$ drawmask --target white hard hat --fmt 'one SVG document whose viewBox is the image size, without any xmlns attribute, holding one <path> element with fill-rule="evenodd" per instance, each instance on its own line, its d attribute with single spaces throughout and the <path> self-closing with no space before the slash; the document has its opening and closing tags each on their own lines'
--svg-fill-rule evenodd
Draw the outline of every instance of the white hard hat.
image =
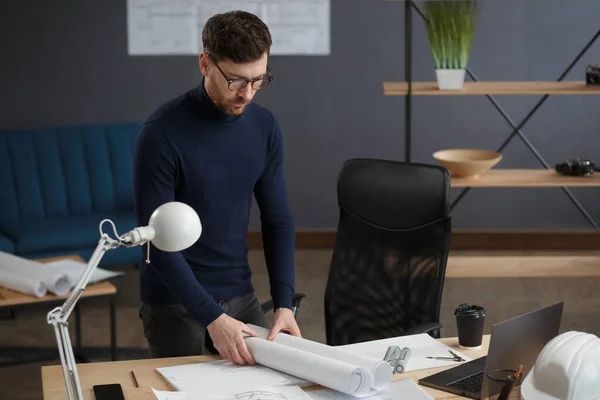
<svg viewBox="0 0 600 400">
<path fill-rule="evenodd" d="M 522 396 L 526 400 L 600 400 L 600 339 L 595 335 L 582 332 L 570 331 L 557 336 L 547 343 L 538 356 L 535 366 L 530 370 L 521 387 Z"/>
</svg>

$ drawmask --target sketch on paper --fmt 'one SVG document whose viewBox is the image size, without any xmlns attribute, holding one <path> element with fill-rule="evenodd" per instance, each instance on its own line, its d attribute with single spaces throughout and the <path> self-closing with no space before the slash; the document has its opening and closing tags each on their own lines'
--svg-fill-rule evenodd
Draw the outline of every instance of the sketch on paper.
<svg viewBox="0 0 600 400">
<path fill-rule="evenodd" d="M 191 400 L 205 398 L 210 398 L 214 400 L 312 400 L 299 386 L 275 387 L 261 386 L 250 390 L 245 390 L 238 393 L 234 392 L 229 394 L 200 391 L 177 392 L 161 391 L 152 388 L 154 394 L 158 400 Z"/>
<path fill-rule="evenodd" d="M 193 391 L 202 390 L 215 396 L 227 389 L 231 394 L 244 392 L 257 386 L 273 386 L 306 385 L 306 381 L 261 365 L 237 365 L 226 360 L 197 363 L 175 366 L 156 368 L 158 372 L 175 388 L 180 391 Z"/>
<path fill-rule="evenodd" d="M 240 393 L 235 395 L 235 398 L 241 400 L 288 400 L 284 394 L 280 392 L 279 393 L 268 390 L 254 390 L 246 392 Z"/>
<path fill-rule="evenodd" d="M 326 55 L 330 53 L 330 0 L 127 0 L 127 18 L 128 50 L 130 55 L 197 55 L 202 49 L 201 33 L 206 21 L 215 14 L 232 10 L 241 10 L 250 12 L 260 17 L 269 27 L 273 40 L 271 55 Z"/>
<path fill-rule="evenodd" d="M 429 394 L 414 381 L 410 378 L 397 381 L 391 382 L 387 388 L 380 392 L 368 398 L 370 400 L 434 400 Z M 311 400 L 356 400 L 355 397 L 333 390 L 326 389 L 322 390 L 311 391 Z"/>
</svg>

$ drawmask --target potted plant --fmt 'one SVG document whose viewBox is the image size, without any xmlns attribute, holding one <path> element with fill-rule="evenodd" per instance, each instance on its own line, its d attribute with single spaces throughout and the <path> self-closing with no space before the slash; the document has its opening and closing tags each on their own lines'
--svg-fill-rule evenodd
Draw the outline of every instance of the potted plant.
<svg viewBox="0 0 600 400">
<path fill-rule="evenodd" d="M 465 76 L 465 72 L 471 49 L 476 23 L 476 0 L 428 0 L 425 5 L 425 13 L 427 18 L 426 29 L 428 39 L 435 63 L 437 81 L 440 90 L 458 90 L 462 89 Z"/>
</svg>

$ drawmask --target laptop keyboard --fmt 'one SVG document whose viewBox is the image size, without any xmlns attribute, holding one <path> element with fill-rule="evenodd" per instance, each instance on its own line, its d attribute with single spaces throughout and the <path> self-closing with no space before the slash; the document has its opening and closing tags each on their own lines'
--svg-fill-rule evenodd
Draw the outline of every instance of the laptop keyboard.
<svg viewBox="0 0 600 400">
<path fill-rule="evenodd" d="M 447 385 L 448 387 L 461 390 L 468 392 L 476 393 L 480 391 L 482 386 L 484 373 L 482 372 L 469 376 L 453 382 Z"/>
</svg>

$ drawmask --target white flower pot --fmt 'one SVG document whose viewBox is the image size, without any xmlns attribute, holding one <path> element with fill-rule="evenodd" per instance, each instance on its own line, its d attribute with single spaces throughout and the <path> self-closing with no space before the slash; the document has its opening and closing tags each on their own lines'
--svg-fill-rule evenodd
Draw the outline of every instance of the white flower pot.
<svg viewBox="0 0 600 400">
<path fill-rule="evenodd" d="M 460 90 L 462 89 L 465 77 L 465 69 L 436 69 L 436 74 L 438 85 L 440 90 Z"/>
</svg>

